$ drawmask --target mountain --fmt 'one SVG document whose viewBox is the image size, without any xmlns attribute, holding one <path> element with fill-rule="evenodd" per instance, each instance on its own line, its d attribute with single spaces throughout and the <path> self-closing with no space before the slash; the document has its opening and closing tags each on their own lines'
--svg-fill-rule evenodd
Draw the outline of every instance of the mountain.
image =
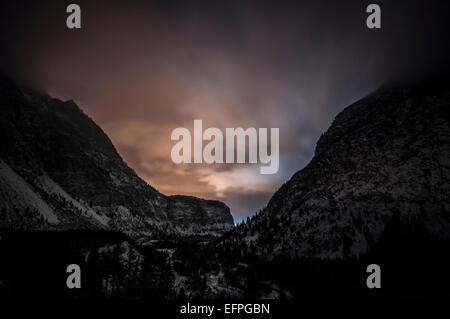
<svg viewBox="0 0 450 319">
<path fill-rule="evenodd" d="M 222 202 L 214 200 L 205 200 L 190 196 L 175 195 L 168 197 L 168 217 L 174 225 L 176 225 L 180 232 L 190 234 L 206 234 L 219 232 L 230 227 L 224 227 L 224 225 L 234 225 L 234 221 L 229 208 Z"/>
<path fill-rule="evenodd" d="M 232 245 L 235 249 L 271 259 L 280 256 L 290 258 L 345 258 L 356 257 L 367 252 L 391 231 L 394 224 L 399 233 L 409 232 L 412 237 L 423 235 L 445 240 L 450 237 L 450 88 L 448 80 L 435 81 L 406 86 L 395 85 L 385 86 L 343 110 L 334 120 L 331 126 L 320 138 L 317 144 L 314 157 L 306 167 L 299 171 L 275 193 L 264 210 L 250 221 L 227 234 L 218 246 Z"/>
<path fill-rule="evenodd" d="M 345 109 L 337 115 L 330 127 L 319 139 L 312 162 L 299 171 L 276 192 L 262 211 L 200 250 L 195 247 L 180 249 L 173 254 L 174 268 L 178 274 L 196 279 L 185 284 L 184 290 L 195 296 L 211 298 L 294 298 L 306 302 L 312 300 L 324 302 L 340 300 L 344 303 L 371 300 L 391 299 L 416 300 L 431 298 L 449 298 L 450 277 L 449 273 L 450 225 L 450 80 L 443 78 L 413 83 L 401 83 L 386 85 Z M 367 267 L 372 264 L 380 265 L 382 289 L 369 289 L 365 282 L 368 278 Z"/>
<path fill-rule="evenodd" d="M 64 102 L 27 88 L 20 87 L 3 78 L 0 82 L 0 215 L 0 228 L 42 230 L 76 230 L 97 229 L 122 232 L 140 240 L 165 238 L 172 236 L 208 235 L 217 236 L 232 228 L 234 224 L 229 208 L 223 203 L 182 196 L 165 196 L 141 179 L 122 159 L 107 136 L 97 124 L 91 119 L 72 101 Z"/>
</svg>

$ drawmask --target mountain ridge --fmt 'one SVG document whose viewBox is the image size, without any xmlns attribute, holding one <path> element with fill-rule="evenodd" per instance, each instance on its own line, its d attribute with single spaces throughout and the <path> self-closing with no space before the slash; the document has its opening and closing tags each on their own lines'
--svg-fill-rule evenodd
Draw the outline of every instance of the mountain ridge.
<svg viewBox="0 0 450 319">
<path fill-rule="evenodd" d="M 423 225 L 429 234 L 446 239 L 450 236 L 450 203 L 449 194 L 450 168 L 448 161 L 450 157 L 450 87 L 447 79 L 435 82 L 403 87 L 399 85 L 384 86 L 346 108 L 336 116 L 329 128 L 318 140 L 314 157 L 303 169 L 297 172 L 275 192 L 263 211 L 247 223 L 224 236 L 223 245 L 233 245 L 241 250 L 271 259 L 277 256 L 292 258 L 310 257 L 319 258 L 345 258 L 362 254 L 381 238 L 391 220 L 398 215 L 401 223 Z"/>
<path fill-rule="evenodd" d="M 22 204 L 17 204 L 16 198 L 31 196 L 39 203 L 40 199 L 48 204 L 44 210 L 52 209 L 59 222 L 52 225 L 33 223 L 27 226 L 42 228 L 63 228 L 96 227 L 122 231 L 133 237 L 162 237 L 182 235 L 194 235 L 199 233 L 217 236 L 234 226 L 229 208 L 224 204 L 220 207 L 202 199 L 196 199 L 197 207 L 189 207 L 183 199 L 185 211 L 174 209 L 170 210 L 170 206 L 177 202 L 177 197 L 165 196 L 143 180 L 125 163 L 104 131 L 72 100 L 64 102 L 28 88 L 18 87 L 8 80 L 2 79 L 0 83 L 1 123 L 0 136 L 2 143 L 0 147 L 1 171 L 11 185 L 3 184 L 1 209 L 5 213 L 2 222 L 5 226 L 8 219 L 16 223 L 8 226 L 25 227 L 37 208 L 24 205 L 28 200 L 22 200 Z M 203 225 L 195 225 L 197 217 L 189 214 L 202 213 L 205 209 L 209 211 Z M 10 186 L 15 183 L 24 193 L 17 192 Z M 181 226 L 173 222 L 177 219 L 185 219 Z M 16 208 L 24 211 L 24 217 L 15 212 Z M 41 210 L 45 206 L 38 204 Z"/>
</svg>

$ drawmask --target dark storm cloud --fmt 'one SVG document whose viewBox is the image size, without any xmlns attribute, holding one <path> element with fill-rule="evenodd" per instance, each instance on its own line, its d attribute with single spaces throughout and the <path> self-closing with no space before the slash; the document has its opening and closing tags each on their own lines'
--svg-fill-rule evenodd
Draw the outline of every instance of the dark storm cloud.
<svg viewBox="0 0 450 319">
<path fill-rule="evenodd" d="M 27 1 L 2 2 L 0 14 L 2 50 L 0 64 L 2 70 L 14 78 L 64 99 L 73 99 L 104 128 L 125 160 L 150 184 L 167 194 L 186 194 L 220 199 L 229 204 L 238 220 L 264 206 L 272 193 L 287 179 L 311 160 L 317 139 L 340 110 L 389 80 L 401 77 L 407 78 L 447 67 L 448 45 L 445 14 L 449 6 L 442 2 L 414 1 L 397 3 L 378 1 L 382 8 L 382 30 L 370 30 L 365 27 L 365 1 L 332 2 L 314 1 L 78 1 L 82 9 L 82 30 L 68 30 L 65 26 L 65 8 L 71 2 Z M 191 128 L 194 119 L 202 119 L 205 127 L 280 127 L 280 172 L 273 176 L 260 176 L 256 167 L 247 165 L 175 165 L 170 158 L 170 131 L 179 126 Z"/>
</svg>

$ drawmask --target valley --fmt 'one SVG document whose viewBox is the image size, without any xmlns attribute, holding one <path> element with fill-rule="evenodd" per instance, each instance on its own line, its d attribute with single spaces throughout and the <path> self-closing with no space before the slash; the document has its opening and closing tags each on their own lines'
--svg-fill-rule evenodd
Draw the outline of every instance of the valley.
<svg viewBox="0 0 450 319">
<path fill-rule="evenodd" d="M 0 149 L 0 251 L 4 261 L 0 266 L 0 295 L 68 299 L 98 298 L 102 299 L 209 298 L 346 299 L 448 298 L 450 282 L 448 252 L 450 247 L 450 169 L 447 162 L 450 155 L 450 81 L 439 79 L 429 83 L 420 83 L 413 87 L 385 86 L 343 110 L 318 141 L 313 159 L 275 192 L 265 208 L 236 227 L 229 208 L 223 202 L 180 195 L 166 196 L 142 180 L 121 158 L 104 132 L 72 101 L 63 102 L 3 80 L 0 86 L 0 139 L 2 143 Z M 68 291 L 65 286 L 66 266 L 74 263 L 80 265 L 83 275 L 82 288 Z M 370 263 L 380 265 L 382 273 L 382 289 L 367 289 L 367 267 Z"/>
</svg>

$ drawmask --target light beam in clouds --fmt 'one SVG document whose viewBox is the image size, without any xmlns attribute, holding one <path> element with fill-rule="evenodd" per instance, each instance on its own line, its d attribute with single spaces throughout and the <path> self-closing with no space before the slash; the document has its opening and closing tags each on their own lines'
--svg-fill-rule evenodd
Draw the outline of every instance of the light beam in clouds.
<svg viewBox="0 0 450 319">
<path fill-rule="evenodd" d="M 250 166 L 242 166 L 244 167 L 234 166 L 230 171 L 221 171 L 217 172 L 209 168 L 198 169 L 200 176 L 200 181 L 208 183 L 215 191 L 217 197 L 222 198 L 226 195 L 223 194 L 227 191 L 238 188 L 243 192 L 265 192 L 270 191 L 273 187 L 273 179 L 267 177 L 267 175 L 261 175 L 259 171 L 259 167 L 254 165 Z"/>
</svg>

